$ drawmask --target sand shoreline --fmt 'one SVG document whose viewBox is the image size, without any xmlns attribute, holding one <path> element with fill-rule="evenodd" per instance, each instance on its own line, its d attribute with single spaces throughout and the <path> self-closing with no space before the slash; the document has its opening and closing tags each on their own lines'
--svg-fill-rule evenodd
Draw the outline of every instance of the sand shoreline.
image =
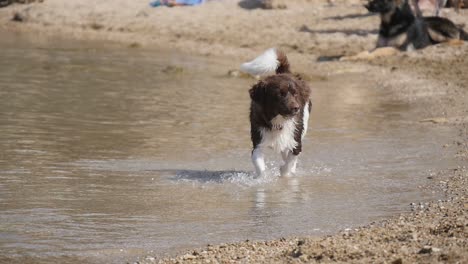
<svg viewBox="0 0 468 264">
<path fill-rule="evenodd" d="M 264 242 L 249 242 L 212 246 L 187 252 L 173 258 L 161 259 L 143 256 L 138 261 L 142 263 L 215 263 L 236 262 L 247 263 L 322 262 L 371 263 L 436 263 L 440 262 L 455 263 L 468 262 L 468 203 L 466 199 L 468 186 L 468 102 L 467 95 L 468 44 L 457 46 L 440 45 L 416 52 L 368 61 L 344 62 L 316 62 L 321 58 L 352 54 L 372 48 L 376 37 L 375 33 L 378 17 L 368 16 L 357 0 L 331 8 L 326 1 L 278 1 L 277 4 L 286 4 L 286 9 L 263 10 L 259 9 L 248 10 L 240 7 L 237 1 L 210 2 L 202 6 L 192 7 L 151 9 L 145 1 L 136 4 L 131 1 L 102 1 L 98 4 L 88 0 L 77 3 L 73 1 L 48 0 L 30 5 L 14 5 L 0 9 L 0 27 L 13 32 L 22 32 L 46 41 L 51 35 L 70 39 L 110 41 L 131 48 L 154 49 L 172 49 L 188 54 L 229 58 L 236 63 L 251 58 L 270 46 L 280 47 L 287 52 L 295 68 L 306 74 L 331 76 L 340 72 L 356 71 L 368 74 L 370 79 L 377 80 L 397 98 L 419 105 L 421 120 L 414 120 L 429 126 L 456 126 L 461 134 L 450 147 L 456 150 L 461 166 L 429 176 L 433 182 L 432 187 L 443 191 L 446 195 L 446 199 L 415 206 L 411 213 L 399 215 L 387 220 L 321 238 L 290 238 Z M 468 24 L 468 11 L 464 10 L 458 14 L 449 9 L 442 12 L 459 24 Z M 23 18 L 22 22 L 10 21 L 16 13 Z"/>
</svg>

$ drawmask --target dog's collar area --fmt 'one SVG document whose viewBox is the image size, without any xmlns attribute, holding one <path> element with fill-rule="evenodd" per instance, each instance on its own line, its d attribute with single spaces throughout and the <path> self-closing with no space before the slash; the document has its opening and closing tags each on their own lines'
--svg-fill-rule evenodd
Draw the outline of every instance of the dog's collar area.
<svg viewBox="0 0 468 264">
<path fill-rule="evenodd" d="M 274 131 L 278 131 L 282 130 L 287 122 L 288 119 L 281 115 L 276 115 L 270 122 L 271 126 L 271 130 Z"/>
<path fill-rule="evenodd" d="M 284 126 L 281 124 L 272 124 L 272 130 L 282 130 Z"/>
</svg>

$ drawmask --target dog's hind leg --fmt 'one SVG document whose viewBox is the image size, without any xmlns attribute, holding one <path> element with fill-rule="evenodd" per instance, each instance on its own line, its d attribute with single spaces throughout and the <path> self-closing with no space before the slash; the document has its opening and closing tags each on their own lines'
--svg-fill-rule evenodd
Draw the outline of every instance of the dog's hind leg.
<svg viewBox="0 0 468 264">
<path fill-rule="evenodd" d="M 284 165 L 280 167 L 280 170 L 281 176 L 285 176 L 286 177 L 291 176 L 291 174 L 295 174 L 296 172 L 297 163 L 298 159 L 298 155 L 288 151 L 285 155 L 285 152 L 282 153 L 285 163 Z"/>
<path fill-rule="evenodd" d="M 252 157 L 251 155 L 253 165 L 254 165 L 258 177 L 262 177 L 265 176 L 265 172 L 266 168 L 264 159 L 264 155 L 263 150 L 261 147 L 256 147 L 252 152 Z"/>
</svg>

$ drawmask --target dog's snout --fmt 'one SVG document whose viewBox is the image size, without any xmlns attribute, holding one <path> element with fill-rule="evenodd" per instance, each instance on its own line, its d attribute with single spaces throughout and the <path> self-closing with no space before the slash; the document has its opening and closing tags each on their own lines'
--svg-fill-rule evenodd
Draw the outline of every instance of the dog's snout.
<svg viewBox="0 0 468 264">
<path fill-rule="evenodd" d="M 300 109 L 298 104 L 293 104 L 295 105 L 291 106 L 291 111 L 295 114 L 299 112 L 299 108 Z"/>
</svg>

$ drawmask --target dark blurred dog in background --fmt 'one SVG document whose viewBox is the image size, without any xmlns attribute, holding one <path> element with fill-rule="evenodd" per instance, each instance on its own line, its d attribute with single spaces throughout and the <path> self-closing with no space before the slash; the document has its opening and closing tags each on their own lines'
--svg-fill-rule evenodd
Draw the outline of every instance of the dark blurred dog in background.
<svg viewBox="0 0 468 264">
<path fill-rule="evenodd" d="M 432 15 L 439 16 L 440 12 L 441 9 L 445 7 L 453 7 L 457 12 L 462 8 L 468 8 L 468 0 L 410 0 L 410 4 L 415 15 L 421 17 L 423 16 L 422 11 L 423 10 L 430 10 L 432 13 Z"/>
<path fill-rule="evenodd" d="M 448 19 L 436 16 L 426 17 L 415 15 L 409 4 L 408 0 L 369 0 L 365 7 L 371 12 L 380 14 L 381 20 L 376 48 L 387 47 L 393 47 L 399 50 L 406 51 L 423 48 L 433 44 L 444 42 L 448 42 L 456 40 L 468 40 L 468 34 L 462 29 L 456 26 L 453 22 Z"/>
</svg>

